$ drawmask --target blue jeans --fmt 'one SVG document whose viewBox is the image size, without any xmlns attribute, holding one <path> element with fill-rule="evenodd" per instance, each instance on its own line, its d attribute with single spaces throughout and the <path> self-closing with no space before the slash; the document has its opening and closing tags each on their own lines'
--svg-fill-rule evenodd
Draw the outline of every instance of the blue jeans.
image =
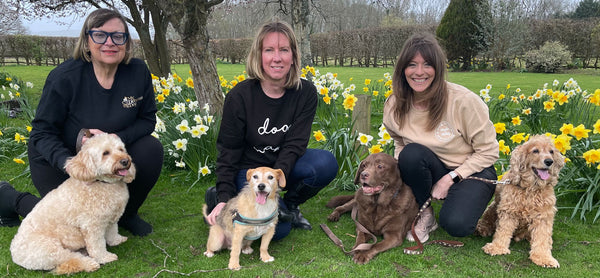
<svg viewBox="0 0 600 278">
<path fill-rule="evenodd" d="M 286 187 L 282 189 L 287 192 L 284 197 L 279 199 L 279 207 L 288 208 L 286 204 L 300 205 L 315 195 L 332 181 L 336 177 L 338 169 L 337 161 L 331 152 L 320 149 L 307 149 L 304 155 L 299 158 L 286 180 Z M 278 222 L 273 240 L 278 240 L 288 235 L 291 230 L 291 222 Z M 243 169 L 239 171 L 235 181 L 238 192 L 245 186 L 247 169 Z M 293 197 L 286 198 L 288 195 Z"/>
</svg>

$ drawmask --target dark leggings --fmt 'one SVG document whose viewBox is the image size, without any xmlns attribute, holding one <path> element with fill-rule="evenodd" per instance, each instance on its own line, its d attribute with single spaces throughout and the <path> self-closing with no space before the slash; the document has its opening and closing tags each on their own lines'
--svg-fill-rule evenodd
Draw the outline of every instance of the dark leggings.
<svg viewBox="0 0 600 278">
<path fill-rule="evenodd" d="M 128 185 L 130 197 L 124 213 L 122 217 L 128 217 L 136 215 L 139 208 L 145 200 L 148 194 L 155 184 L 161 172 L 163 160 L 163 147 L 159 140 L 149 135 L 143 137 L 131 144 L 126 146 L 127 151 L 131 156 L 137 171 L 135 180 Z M 32 180 L 41 197 L 44 197 L 47 193 L 56 188 L 69 177 L 62 169 L 58 169 L 52 166 L 37 152 L 33 146 L 29 145 L 28 150 L 29 160 Z M 39 200 L 39 198 L 29 193 L 21 193 L 17 200 L 16 209 L 18 214 L 24 217 L 32 210 Z"/>
<path fill-rule="evenodd" d="M 451 236 L 462 237 L 470 235 L 475 231 L 476 225 L 492 197 L 495 190 L 495 184 L 472 179 L 464 179 L 451 186 L 439 212 L 439 223 Z M 398 159 L 398 165 L 403 180 L 412 190 L 419 205 L 423 205 L 430 196 L 434 184 L 450 171 L 430 149 L 420 144 L 412 143 L 405 146 L 400 153 Z M 492 180 L 496 180 L 497 176 L 493 165 L 470 176 Z"/>
</svg>

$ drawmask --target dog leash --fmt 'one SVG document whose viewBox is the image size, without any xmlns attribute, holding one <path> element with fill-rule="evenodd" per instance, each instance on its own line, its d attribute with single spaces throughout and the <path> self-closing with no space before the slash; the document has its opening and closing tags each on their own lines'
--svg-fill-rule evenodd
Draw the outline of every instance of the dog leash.
<svg viewBox="0 0 600 278">
<path fill-rule="evenodd" d="M 358 207 L 354 206 L 351 213 L 351 217 L 354 221 L 358 230 L 368 235 L 374 241 L 371 243 L 362 243 L 350 250 L 346 251 L 342 242 L 329 228 L 326 224 L 320 224 L 321 229 L 325 232 L 328 237 L 347 255 L 352 255 L 356 251 L 369 250 L 373 245 L 377 243 L 377 237 L 361 224 L 357 219 L 357 208 Z"/>
<path fill-rule="evenodd" d="M 435 244 L 439 244 L 446 247 L 461 247 L 465 244 L 459 241 L 443 240 L 434 240 L 423 244 L 417 236 L 415 230 L 415 226 L 422 213 L 430 204 L 433 198 L 429 197 L 427 201 L 423 205 L 420 209 L 411 226 L 411 234 L 415 240 L 417 244 L 416 246 L 408 247 L 404 249 L 404 254 L 422 254 L 424 250 L 424 245 Z M 464 178 L 467 179 L 471 179 L 493 184 L 510 184 L 510 179 L 500 181 L 487 179 L 471 176 Z"/>
</svg>

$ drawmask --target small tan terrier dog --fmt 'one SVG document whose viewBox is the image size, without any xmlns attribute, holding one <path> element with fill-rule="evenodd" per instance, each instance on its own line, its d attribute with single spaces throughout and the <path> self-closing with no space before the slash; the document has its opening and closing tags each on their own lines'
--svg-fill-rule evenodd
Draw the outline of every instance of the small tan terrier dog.
<svg viewBox="0 0 600 278">
<path fill-rule="evenodd" d="M 283 171 L 266 167 L 260 167 L 248 170 L 246 175 L 247 181 L 246 185 L 237 196 L 229 200 L 217 218 L 217 225 L 211 226 L 207 243 L 207 250 L 203 253 L 208 257 L 212 257 L 216 251 L 226 248 L 231 248 L 228 269 L 237 270 L 241 268 L 239 261 L 240 253 L 251 254 L 253 250 L 250 245 L 255 240 L 261 237 L 260 257 L 263 262 L 274 262 L 274 258 L 268 254 L 268 246 L 275 233 L 275 229 L 278 219 L 278 200 L 280 188 L 285 188 L 286 182 Z M 208 215 L 206 203 L 203 207 L 204 218 Z"/>
</svg>

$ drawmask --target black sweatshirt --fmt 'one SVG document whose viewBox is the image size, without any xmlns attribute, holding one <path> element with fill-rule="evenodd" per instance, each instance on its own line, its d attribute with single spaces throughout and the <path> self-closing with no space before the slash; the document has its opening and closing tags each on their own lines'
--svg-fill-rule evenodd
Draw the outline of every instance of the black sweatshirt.
<svg viewBox="0 0 600 278">
<path fill-rule="evenodd" d="M 219 152 L 216 166 L 218 201 L 224 203 L 236 195 L 235 179 L 239 170 L 265 166 L 282 170 L 287 178 L 298 158 L 305 153 L 310 136 L 311 129 L 318 102 L 318 96 L 315 86 L 310 82 L 303 79 L 300 89 L 287 89 L 281 98 L 275 99 L 268 97 L 263 91 L 258 80 L 254 79 L 248 79 L 237 84 L 226 96 L 223 109 L 223 116 L 217 141 L 217 148 Z"/>
<path fill-rule="evenodd" d="M 126 145 L 135 141 L 144 136 L 151 134 L 154 129 L 156 120 L 156 108 L 150 72 L 144 62 L 138 59 L 132 59 L 129 64 L 119 64 L 111 89 L 105 89 L 100 85 L 95 76 L 92 63 L 81 60 L 69 59 L 52 70 L 47 78 L 32 126 L 30 137 L 30 144 L 34 145 L 36 155 L 40 155 L 54 167 L 58 169 L 63 169 L 66 159 L 74 155 L 77 136 L 81 128 L 94 128 L 110 133 L 116 133 Z"/>
</svg>

